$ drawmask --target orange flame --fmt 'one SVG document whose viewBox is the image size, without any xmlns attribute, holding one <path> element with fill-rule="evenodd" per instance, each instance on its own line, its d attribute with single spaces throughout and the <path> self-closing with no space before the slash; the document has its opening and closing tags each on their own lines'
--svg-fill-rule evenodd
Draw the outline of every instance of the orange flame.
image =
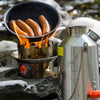
<svg viewBox="0 0 100 100">
<path fill-rule="evenodd" d="M 37 53 L 36 56 L 37 59 L 39 57 Z"/>
<path fill-rule="evenodd" d="M 25 48 L 29 49 L 30 47 L 30 43 L 28 39 L 24 37 L 20 37 L 18 34 L 18 31 L 15 21 L 13 25 L 14 26 L 14 30 L 20 42 L 20 45 L 25 45 Z"/>
<path fill-rule="evenodd" d="M 49 35 L 48 35 L 45 40 L 45 42 L 44 40 L 45 47 L 48 47 Z"/>
<path fill-rule="evenodd" d="M 27 69 L 25 65 L 21 65 L 19 68 L 21 74 L 25 75 L 27 73 Z"/>
<path fill-rule="evenodd" d="M 51 37 L 54 37 L 57 31 L 58 30 L 55 30 Z"/>
<path fill-rule="evenodd" d="M 55 37 L 53 36 L 57 33 L 56 32 L 55 30 L 54 32 L 49 38 L 49 35 L 47 36 L 44 42 L 45 46 L 48 47 L 48 42 L 50 38 L 51 37 Z"/>
<path fill-rule="evenodd" d="M 20 37 L 19 34 L 18 28 L 16 24 L 16 22 L 14 22 L 13 27 L 14 25 L 14 30 L 20 42 L 20 45 L 25 45 L 25 48 L 29 49 L 31 44 L 34 43 L 35 43 L 35 47 L 38 47 L 40 49 L 41 48 L 41 44 L 44 43 L 46 48 L 47 46 L 48 48 L 48 42 L 50 37 L 54 36 L 56 34 L 56 30 L 51 36 L 49 34 L 45 39 L 44 41 L 43 38 L 44 40 L 44 35 L 41 39 L 41 41 L 35 42 L 31 42 L 31 43 L 28 41 L 30 40 L 24 37 Z"/>
<path fill-rule="evenodd" d="M 41 41 L 35 42 L 33 43 L 35 43 L 35 47 L 41 48 L 41 45 L 43 41 L 44 37 L 44 35 L 41 39 Z"/>
</svg>

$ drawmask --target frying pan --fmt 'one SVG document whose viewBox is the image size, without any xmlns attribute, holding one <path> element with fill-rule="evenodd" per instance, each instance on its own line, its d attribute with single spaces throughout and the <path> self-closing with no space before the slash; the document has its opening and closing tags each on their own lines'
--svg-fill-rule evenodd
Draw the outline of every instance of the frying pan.
<svg viewBox="0 0 100 100">
<path fill-rule="evenodd" d="M 42 63 L 53 61 L 59 56 L 56 55 L 55 57 L 55 55 L 51 57 L 47 58 L 35 59 L 22 59 L 18 58 L 18 51 L 14 51 L 11 55 L 11 57 L 13 57 L 16 61 L 21 62 L 33 64 Z"/>
<path fill-rule="evenodd" d="M 51 27 L 51 31 L 50 32 L 46 34 L 41 36 L 31 37 L 27 37 L 31 43 L 32 42 L 40 41 L 43 36 L 44 36 L 44 40 L 49 34 L 50 37 L 57 28 L 59 24 L 59 15 L 57 11 L 51 6 L 47 4 L 41 2 L 37 2 L 27 1 L 29 2 L 24 2 L 17 4 L 11 8 L 7 10 L 7 11 L 4 16 L 4 22 L 5 26 L 10 32 L 11 33 L 17 37 L 16 33 L 12 31 L 9 25 L 9 21 L 13 19 L 15 20 L 20 19 L 24 21 L 28 18 L 30 18 L 34 20 L 39 24 L 38 18 L 41 14 L 45 16 L 49 23 Z M 23 37 L 25 36 L 20 36 Z"/>
</svg>

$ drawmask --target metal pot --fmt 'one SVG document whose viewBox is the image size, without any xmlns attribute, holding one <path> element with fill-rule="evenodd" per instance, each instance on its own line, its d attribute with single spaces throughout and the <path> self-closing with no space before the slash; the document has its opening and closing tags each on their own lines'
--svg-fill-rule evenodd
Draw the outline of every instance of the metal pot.
<svg viewBox="0 0 100 100">
<path fill-rule="evenodd" d="M 44 36 L 44 40 L 48 35 L 51 36 L 57 28 L 59 24 L 59 15 L 57 11 L 51 6 L 45 3 L 39 2 L 34 2 L 30 1 L 28 2 L 24 2 L 17 4 L 11 8 L 9 9 L 8 10 L 5 14 L 4 17 L 4 22 L 5 26 L 8 30 L 8 31 L 17 37 L 15 32 L 13 32 L 9 26 L 9 21 L 13 19 L 15 20 L 20 19 L 24 21 L 28 18 L 30 18 L 34 20 L 38 23 L 39 23 L 38 18 L 42 13 L 46 18 L 50 24 L 51 28 L 51 31 L 48 33 L 44 35 L 40 36 L 31 37 L 27 37 L 31 43 L 32 42 L 40 41 L 43 36 Z M 23 37 L 25 36 L 20 36 Z"/>
<path fill-rule="evenodd" d="M 92 91 L 99 90 L 99 76 L 98 65 L 97 48 L 97 44 L 95 43 L 99 37 L 96 33 L 90 30 L 88 33 L 88 35 L 83 33 L 85 33 L 85 27 L 81 26 L 73 26 L 68 28 L 68 32 L 69 36 L 66 37 L 58 47 L 59 62 L 59 72 L 58 70 L 60 77 L 60 83 L 62 96 L 62 100 L 91 100 L 93 99 L 92 96 L 89 96 L 90 91 L 92 93 L 94 92 Z M 97 96 L 94 98 L 98 98 Z M 95 99 L 98 100 L 100 99 Z"/>
</svg>

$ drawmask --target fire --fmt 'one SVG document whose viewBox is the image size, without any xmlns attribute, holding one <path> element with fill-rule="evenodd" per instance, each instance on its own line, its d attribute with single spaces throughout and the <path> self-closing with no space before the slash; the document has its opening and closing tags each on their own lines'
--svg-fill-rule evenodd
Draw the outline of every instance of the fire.
<svg viewBox="0 0 100 100">
<path fill-rule="evenodd" d="M 26 38 L 24 37 L 20 37 L 18 33 L 18 29 L 17 29 L 16 23 L 14 22 L 13 26 L 14 26 L 14 30 L 19 40 L 20 43 L 20 45 L 25 45 L 25 48 L 29 49 L 31 44 L 35 43 L 35 47 L 38 47 L 40 49 L 41 48 L 41 44 L 44 43 L 46 47 L 48 47 L 48 42 L 50 37 L 54 36 L 56 32 L 56 31 L 52 34 L 52 36 L 50 36 L 49 35 L 44 39 L 44 36 L 41 38 L 41 41 L 38 41 L 38 42 L 31 42 L 30 44 L 29 39 Z M 43 39 L 44 39 L 44 40 Z"/>
<path fill-rule="evenodd" d="M 24 37 L 20 37 L 18 34 L 18 32 L 17 27 L 15 21 L 13 25 L 14 26 L 14 30 L 20 42 L 20 45 L 25 45 L 25 48 L 29 49 L 30 47 L 30 43 L 28 39 Z"/>
<path fill-rule="evenodd" d="M 38 56 L 40 55 L 36 54 L 36 58 L 40 57 Z"/>
<path fill-rule="evenodd" d="M 25 65 L 21 65 L 19 69 L 21 74 L 25 75 L 27 73 L 27 69 Z"/>
<path fill-rule="evenodd" d="M 48 35 L 45 40 L 44 43 L 46 47 L 48 47 L 49 35 Z"/>
<path fill-rule="evenodd" d="M 58 30 L 55 30 L 51 37 L 54 37 L 57 31 Z"/>
<path fill-rule="evenodd" d="M 48 47 L 48 43 L 50 36 L 48 35 L 45 40 L 44 43 L 46 47 Z M 56 32 L 55 30 L 51 37 L 55 37 L 53 36 L 57 33 Z"/>
<path fill-rule="evenodd" d="M 35 47 L 41 48 L 41 45 L 43 41 L 44 37 L 44 35 L 41 40 L 42 41 L 34 42 L 35 43 Z"/>
<path fill-rule="evenodd" d="M 50 36 L 49 35 L 44 39 L 44 36 L 42 38 L 41 41 L 38 41 L 38 42 L 34 42 L 35 43 L 35 47 L 41 48 L 41 45 L 42 43 L 45 44 L 45 47 L 48 47 L 48 41 L 49 41 Z M 56 34 L 56 31 L 55 30 L 51 37 L 54 37 L 55 34 Z M 44 39 L 44 40 L 43 39 Z"/>
</svg>

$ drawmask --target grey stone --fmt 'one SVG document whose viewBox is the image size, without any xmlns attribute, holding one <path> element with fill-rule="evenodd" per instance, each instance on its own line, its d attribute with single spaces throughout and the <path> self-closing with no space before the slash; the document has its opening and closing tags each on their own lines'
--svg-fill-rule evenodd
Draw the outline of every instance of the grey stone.
<svg viewBox="0 0 100 100">
<path fill-rule="evenodd" d="M 8 41 L 2 40 L 4 41 L 0 41 L 0 51 L 15 50 L 17 50 L 17 43 L 16 43 L 12 41 Z"/>
<path fill-rule="evenodd" d="M 13 73 L 11 71 L 16 67 L 11 66 L 13 67 L 0 67 L 0 78 L 1 78 L 5 76 L 7 76 L 5 77 L 9 76 L 9 71 L 11 75 Z M 5 74 L 6 73 L 8 74 Z"/>
<path fill-rule="evenodd" d="M 19 77 L 18 75 L 16 66 L 12 66 L 14 67 L 5 67 L 5 70 L 4 67 L 1 67 L 0 70 L 0 77 L 1 75 L 0 80 L 0 97 L 4 98 L 3 95 L 5 96 L 6 95 L 9 93 L 10 94 L 20 92 L 20 93 L 24 93 L 25 95 L 25 92 L 28 96 L 28 94 L 35 98 L 34 100 L 38 100 L 39 99 L 47 96 L 54 93 L 57 93 L 58 89 L 58 79 L 53 79 L 55 78 L 50 77 L 39 79 L 27 79 Z M 5 98 L 4 100 L 6 100 Z M 9 100 L 8 98 L 7 100 Z M 20 98 L 19 100 L 21 100 Z"/>
<path fill-rule="evenodd" d="M 71 18 L 67 11 L 59 10 L 58 11 L 60 15 L 60 26 L 68 26 L 71 20 Z"/>
<path fill-rule="evenodd" d="M 0 51 L 0 67 L 4 66 L 10 63 L 15 62 L 15 61 L 11 56 L 12 51 Z"/>
<path fill-rule="evenodd" d="M 4 66 L 11 63 L 15 62 L 15 60 L 11 57 L 11 53 L 16 50 L 17 50 L 17 43 L 11 41 L 7 41 L 3 40 L 4 41 L 0 41 L 0 66 Z"/>
<path fill-rule="evenodd" d="M 26 91 L 28 93 L 38 94 L 37 88 L 36 85 L 32 84 L 34 85 L 30 85 L 28 86 L 23 90 Z"/>
<path fill-rule="evenodd" d="M 2 93 L 6 91 L 6 93 L 9 92 L 20 91 L 24 89 L 27 85 L 27 83 L 25 81 L 21 80 L 11 80 L 7 81 L 1 81 L 0 84 L 0 93 Z"/>
</svg>

